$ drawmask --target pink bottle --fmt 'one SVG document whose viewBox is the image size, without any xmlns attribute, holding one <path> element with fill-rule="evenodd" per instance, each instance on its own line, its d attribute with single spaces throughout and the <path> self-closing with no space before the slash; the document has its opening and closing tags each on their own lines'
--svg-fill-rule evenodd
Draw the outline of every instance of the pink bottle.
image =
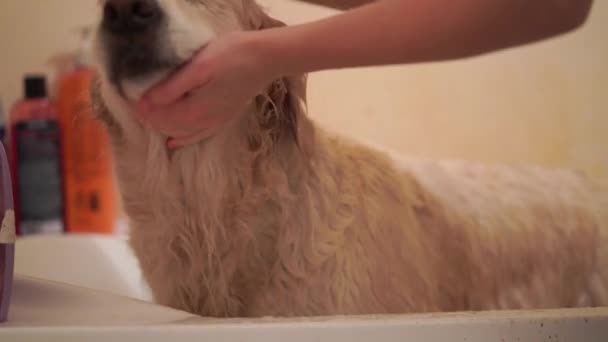
<svg viewBox="0 0 608 342">
<path fill-rule="evenodd" d="M 10 142 L 10 148 L 9 159 L 11 167 L 16 222 L 18 235 L 48 233 L 63 233 L 64 210 L 62 166 L 60 138 L 61 134 L 55 104 L 49 100 L 47 93 L 47 82 L 44 76 L 29 75 L 24 80 L 24 99 L 16 103 L 11 111 L 9 136 Z"/>
</svg>

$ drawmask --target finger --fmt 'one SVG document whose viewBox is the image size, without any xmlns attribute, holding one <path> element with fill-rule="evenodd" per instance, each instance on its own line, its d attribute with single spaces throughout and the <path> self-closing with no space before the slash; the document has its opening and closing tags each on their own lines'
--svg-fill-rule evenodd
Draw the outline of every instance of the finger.
<svg viewBox="0 0 608 342">
<path fill-rule="evenodd" d="M 213 107 L 213 102 L 209 97 L 209 93 L 199 90 L 187 97 L 173 103 L 155 108 L 154 110 L 144 116 L 149 120 L 161 121 L 165 122 L 169 121 L 175 124 L 186 125 L 191 128 L 197 130 L 202 128 L 206 128 L 208 123 L 214 120 L 213 116 L 207 114 L 208 112 L 207 108 Z"/>
<path fill-rule="evenodd" d="M 140 125 L 145 126 L 146 124 L 146 117 L 143 112 L 139 111 L 139 110 L 136 104 L 129 104 L 130 112 L 131 114 L 136 120 Z"/>
<path fill-rule="evenodd" d="M 143 110 L 151 110 L 155 107 L 167 105 L 172 103 L 183 97 L 194 89 L 203 85 L 207 82 L 208 76 L 207 68 L 200 62 L 191 62 L 177 72 L 153 87 L 145 93 L 140 102 L 143 104 Z"/>
<path fill-rule="evenodd" d="M 192 107 L 174 111 L 169 113 L 164 111 L 154 112 L 141 121 L 142 123 L 156 131 L 161 132 L 172 137 L 183 137 L 192 135 L 202 130 L 214 129 L 217 127 L 223 126 L 230 120 L 230 116 L 220 116 L 207 114 L 203 111 L 197 109 L 197 107 Z"/>
<path fill-rule="evenodd" d="M 163 136 L 170 137 L 190 135 L 193 132 L 190 130 L 185 130 L 179 127 L 171 126 L 164 124 L 160 124 L 153 122 L 146 122 L 145 128 L 150 130 Z"/>
<path fill-rule="evenodd" d="M 200 132 L 186 137 L 180 138 L 170 138 L 167 142 L 167 144 L 170 149 L 174 149 L 185 146 L 194 144 L 207 139 L 214 135 L 217 131 L 217 127 L 213 127 L 215 128 L 206 129 Z"/>
</svg>

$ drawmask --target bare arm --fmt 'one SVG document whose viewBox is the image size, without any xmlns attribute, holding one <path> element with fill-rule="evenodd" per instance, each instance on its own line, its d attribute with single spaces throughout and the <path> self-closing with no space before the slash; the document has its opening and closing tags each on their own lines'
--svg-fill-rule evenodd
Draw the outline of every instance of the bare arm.
<svg viewBox="0 0 608 342">
<path fill-rule="evenodd" d="M 301 25 L 262 31 L 253 40 L 266 59 L 274 64 L 267 66 L 279 75 L 302 73 L 328 69 L 448 60 L 469 57 L 537 41 L 570 31 L 583 24 L 591 7 L 592 0 L 379 0 L 326 19 Z"/>
<path fill-rule="evenodd" d="M 196 54 L 192 61 L 169 78 L 149 90 L 138 105 L 138 117 L 170 139 L 169 146 L 173 148 L 194 143 L 212 135 L 231 118 L 243 113 L 251 99 L 267 84 L 278 77 L 329 69 L 363 66 L 412 63 L 463 58 L 536 41 L 569 31 L 581 25 L 587 17 L 592 0 L 378 0 L 330 18 L 303 25 L 245 32 L 238 32 L 213 40 Z"/>
<path fill-rule="evenodd" d="M 320 5 L 327 7 L 343 10 L 351 9 L 359 6 L 371 3 L 376 0 L 300 0 L 298 1 L 305 2 Z"/>
</svg>

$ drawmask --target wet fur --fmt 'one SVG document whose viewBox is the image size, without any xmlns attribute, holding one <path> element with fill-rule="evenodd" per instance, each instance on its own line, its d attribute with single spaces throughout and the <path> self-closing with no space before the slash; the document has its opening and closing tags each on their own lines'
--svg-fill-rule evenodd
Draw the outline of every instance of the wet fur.
<svg viewBox="0 0 608 342">
<path fill-rule="evenodd" d="M 166 151 L 164 138 L 136 123 L 112 87 L 101 79 L 95 82 L 92 93 L 98 116 L 105 123 L 112 138 L 114 158 L 124 206 L 130 221 L 132 246 L 158 303 L 206 316 L 292 316 L 565 307 L 607 305 L 607 253 L 608 189 L 575 173 L 527 167 L 490 166 L 409 160 L 400 162 L 375 149 L 329 134 L 313 124 L 305 114 L 305 78 L 296 77 L 277 80 L 256 98 L 246 114 L 208 141 L 172 152 Z M 261 29 L 280 25 L 251 1 L 243 0 L 204 1 L 220 23 L 224 17 L 238 18 L 239 29 Z"/>
</svg>

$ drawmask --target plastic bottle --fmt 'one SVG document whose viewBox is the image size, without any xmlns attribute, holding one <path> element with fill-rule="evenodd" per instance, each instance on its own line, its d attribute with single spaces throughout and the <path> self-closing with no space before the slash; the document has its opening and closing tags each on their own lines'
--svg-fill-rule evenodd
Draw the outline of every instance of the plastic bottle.
<svg viewBox="0 0 608 342">
<path fill-rule="evenodd" d="M 2 102 L 0 99 L 0 142 L 4 142 L 4 141 L 6 130 L 5 123 L 6 125 L 6 120 L 3 109 Z"/>
<path fill-rule="evenodd" d="M 16 235 L 15 219 L 14 215 L 13 204 L 11 180 L 8 162 L 3 145 L 0 142 L 0 322 L 7 321 L 11 296 L 13 280 L 14 262 Z"/>
<path fill-rule="evenodd" d="M 58 82 L 58 95 L 57 99 L 59 118 L 62 128 L 62 141 L 64 160 L 63 170 L 64 174 L 66 195 L 66 232 L 71 233 L 85 233 L 110 234 L 114 232 L 116 210 L 114 184 L 107 133 L 92 114 L 89 92 L 89 87 L 93 72 L 89 65 L 90 29 L 86 27 L 81 30 L 81 45 L 78 52 L 75 68 L 62 76 Z"/>
<path fill-rule="evenodd" d="M 62 163 L 61 158 L 60 126 L 56 118 L 56 108 L 47 96 L 47 82 L 45 76 L 30 75 L 25 77 L 24 84 L 25 98 L 14 105 L 11 112 L 9 136 L 10 140 L 10 160 L 13 178 L 13 192 L 16 218 L 17 230 L 20 235 L 43 233 L 62 233 L 64 229 L 63 183 L 61 168 Z"/>
</svg>

